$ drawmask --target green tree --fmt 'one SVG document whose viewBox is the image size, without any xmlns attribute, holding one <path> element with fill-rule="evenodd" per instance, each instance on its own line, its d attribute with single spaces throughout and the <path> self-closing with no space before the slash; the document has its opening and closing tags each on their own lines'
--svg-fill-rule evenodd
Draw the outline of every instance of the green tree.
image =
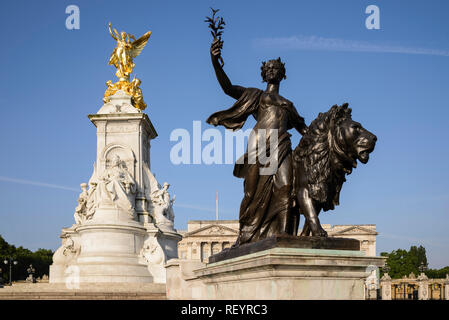
<svg viewBox="0 0 449 320">
<path fill-rule="evenodd" d="M 446 266 L 446 267 L 439 269 L 430 269 L 425 272 L 428 277 L 431 278 L 445 278 L 448 273 L 449 275 L 449 266 Z"/>
<path fill-rule="evenodd" d="M 390 253 L 382 252 L 380 256 L 386 256 L 387 260 L 386 262 L 390 268 L 389 275 L 393 278 L 402 278 L 403 276 L 407 276 L 412 272 L 416 275 L 420 274 L 419 268 L 422 264 L 427 267 L 427 262 L 426 251 L 423 246 L 415 247 L 417 246 L 412 246 L 409 251 L 401 249 L 394 250 Z"/>
<path fill-rule="evenodd" d="M 390 268 L 389 275 L 394 279 L 401 278 L 406 275 L 407 276 L 412 272 L 416 275 L 420 274 L 419 270 L 421 265 L 423 265 L 427 268 L 428 264 L 425 247 L 421 246 L 417 247 L 415 246 L 411 246 L 409 251 L 404 250 L 400 249 L 395 250 L 390 253 L 382 252 L 381 255 L 387 257 L 387 261 L 386 262 Z M 445 278 L 447 273 L 449 275 L 449 265 L 441 269 L 429 269 L 424 273 L 430 278 Z"/>
<path fill-rule="evenodd" d="M 27 270 L 31 263 L 36 270 L 35 277 L 42 277 L 44 274 L 49 275 L 49 267 L 52 262 L 53 251 L 40 248 L 34 252 L 21 246 L 16 248 L 14 245 L 9 245 L 0 234 L 0 260 L 2 272 L 1 275 L 5 282 L 9 281 L 9 265 L 4 265 L 3 261 L 11 257 L 19 263 L 13 266 L 12 273 L 12 280 L 25 280 L 28 275 Z"/>
</svg>

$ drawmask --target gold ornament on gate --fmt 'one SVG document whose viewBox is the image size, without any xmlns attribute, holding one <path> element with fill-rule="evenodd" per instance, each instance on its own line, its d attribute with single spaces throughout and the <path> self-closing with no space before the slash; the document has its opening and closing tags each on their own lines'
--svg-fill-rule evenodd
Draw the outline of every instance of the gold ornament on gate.
<svg viewBox="0 0 449 320">
<path fill-rule="evenodd" d="M 121 90 L 132 96 L 131 100 L 134 107 L 142 111 L 146 108 L 146 103 L 144 102 L 142 92 L 140 88 L 141 81 L 135 76 L 131 82 L 129 81 L 131 72 L 132 73 L 135 66 L 133 59 L 139 55 L 147 43 L 152 31 L 149 31 L 136 40 L 134 36 L 123 31 L 119 34 L 115 28 L 111 31 L 111 23 L 109 23 L 109 32 L 113 39 L 117 41 L 117 45 L 111 55 L 109 61 L 109 65 L 113 65 L 117 70 L 116 75 L 120 80 L 114 83 L 110 80 L 106 82 L 107 88 L 104 95 L 103 101 L 106 103 L 110 101 L 110 96 Z"/>
</svg>

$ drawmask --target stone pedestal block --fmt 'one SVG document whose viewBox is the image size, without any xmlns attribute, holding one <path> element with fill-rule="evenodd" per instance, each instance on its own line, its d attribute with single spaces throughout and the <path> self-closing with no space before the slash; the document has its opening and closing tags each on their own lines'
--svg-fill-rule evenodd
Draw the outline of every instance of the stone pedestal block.
<svg viewBox="0 0 449 320">
<path fill-rule="evenodd" d="M 355 239 L 327 237 L 302 237 L 290 235 L 275 235 L 256 242 L 248 243 L 226 249 L 209 257 L 209 263 L 217 262 L 269 249 L 278 247 L 287 248 L 321 249 L 334 250 L 345 250 L 360 251 L 360 241 Z"/>
<path fill-rule="evenodd" d="M 420 273 L 422 274 L 418 277 L 418 299 L 421 300 L 429 300 L 429 283 L 428 278 L 424 273 Z"/>
<path fill-rule="evenodd" d="M 381 296 L 382 300 L 392 300 L 392 289 L 391 291 L 392 284 L 391 277 L 387 274 L 389 273 L 385 273 L 381 279 L 380 281 L 381 291 Z"/>
<path fill-rule="evenodd" d="M 449 300 L 449 275 L 447 274 L 446 273 L 446 277 L 444 281 L 444 298 L 445 300 Z"/>
<path fill-rule="evenodd" d="M 152 275 L 154 283 L 166 283 L 166 274 L 165 263 L 171 259 L 177 258 L 177 243 L 183 238 L 175 232 L 166 232 L 156 228 L 152 224 L 147 226 L 147 236 L 142 248 L 140 255 L 144 262 L 148 265 L 148 269 Z"/>
<path fill-rule="evenodd" d="M 303 300 L 340 299 L 361 300 L 365 299 L 364 281 L 368 274 L 367 270 L 369 266 L 383 266 L 385 261 L 384 257 L 367 257 L 359 251 L 293 248 L 274 248 L 213 263 L 203 264 L 197 261 L 171 260 L 166 264 L 167 272 L 167 299 L 248 299 L 252 300 L 261 299 L 299 299 Z"/>
</svg>

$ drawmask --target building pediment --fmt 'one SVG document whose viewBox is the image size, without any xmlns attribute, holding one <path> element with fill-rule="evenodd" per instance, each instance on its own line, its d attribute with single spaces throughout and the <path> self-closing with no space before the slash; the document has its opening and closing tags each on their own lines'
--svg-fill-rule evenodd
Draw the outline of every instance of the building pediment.
<svg viewBox="0 0 449 320">
<path fill-rule="evenodd" d="M 349 234 L 347 235 L 355 234 L 374 235 L 378 235 L 378 233 L 377 232 L 361 226 L 352 226 L 347 228 L 336 232 L 332 232 L 333 235 L 338 235 Z"/>
<path fill-rule="evenodd" d="M 191 232 L 184 233 L 184 237 L 199 236 L 234 236 L 234 237 L 238 235 L 238 230 L 233 229 L 225 226 L 219 225 L 208 225 L 206 226 L 198 229 Z"/>
</svg>

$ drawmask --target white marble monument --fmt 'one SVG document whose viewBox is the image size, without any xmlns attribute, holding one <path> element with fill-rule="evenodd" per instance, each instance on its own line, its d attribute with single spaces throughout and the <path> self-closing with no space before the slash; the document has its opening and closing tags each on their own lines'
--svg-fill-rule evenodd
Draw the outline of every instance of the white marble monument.
<svg viewBox="0 0 449 320">
<path fill-rule="evenodd" d="M 74 215 L 75 223 L 72 227 L 63 229 L 61 234 L 62 246 L 55 252 L 50 270 L 50 283 L 71 283 L 76 284 L 105 282 L 114 283 L 120 282 L 131 283 L 166 283 L 165 261 L 177 257 L 177 243 L 181 238 L 174 228 L 173 198 L 168 193 L 169 184 L 160 185 L 150 169 L 150 140 L 158 136 L 147 115 L 133 106 L 132 96 L 118 89 L 96 113 L 88 117 L 97 128 L 97 156 L 92 175 L 88 183 L 81 184 L 81 192 Z"/>
</svg>

